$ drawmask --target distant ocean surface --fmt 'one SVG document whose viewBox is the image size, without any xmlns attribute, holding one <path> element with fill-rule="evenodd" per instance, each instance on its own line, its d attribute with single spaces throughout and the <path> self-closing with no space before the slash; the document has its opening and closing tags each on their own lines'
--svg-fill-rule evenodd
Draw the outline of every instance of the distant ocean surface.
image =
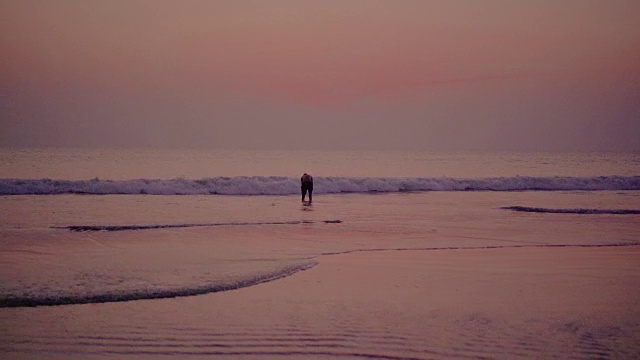
<svg viewBox="0 0 640 360">
<path fill-rule="evenodd" d="M 190 296 L 240 288 L 284 277 L 315 266 L 320 255 L 391 249 L 470 249 L 560 247 L 640 246 L 640 154 L 480 153 L 444 153 L 385 151 L 276 151 L 168 150 L 0 149 L 0 308 L 11 308 L 98 303 Z M 49 351 L 53 343 L 31 343 L 5 327 L 0 334 L 5 339 L 2 350 L 12 352 Z M 301 206 L 299 180 L 304 171 L 315 177 L 314 205 Z"/>
<path fill-rule="evenodd" d="M 305 172 L 324 177 L 423 177 L 476 178 L 521 176 L 542 177 L 640 176 L 640 153 L 581 153 L 471 152 L 449 153 L 410 151 L 339 151 L 273 150 L 269 151 L 122 149 L 88 149 L 76 148 L 0 149 L 0 178 L 83 180 L 98 178 L 106 180 L 155 179 L 193 179 L 244 176 L 296 176 Z"/>
</svg>

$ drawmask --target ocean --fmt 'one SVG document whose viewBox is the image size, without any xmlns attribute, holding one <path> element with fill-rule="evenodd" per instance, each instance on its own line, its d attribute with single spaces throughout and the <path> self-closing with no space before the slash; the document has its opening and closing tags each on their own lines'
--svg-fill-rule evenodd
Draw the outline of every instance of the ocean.
<svg viewBox="0 0 640 360">
<path fill-rule="evenodd" d="M 259 339 L 254 347 L 243 341 L 215 346 L 195 339 L 227 332 L 215 327 L 182 327 L 183 343 L 170 340 L 183 325 L 151 322 L 120 323 L 118 328 L 103 324 L 64 327 L 51 332 L 51 322 L 64 324 L 74 309 L 108 310 L 119 304 L 141 305 L 184 298 L 202 298 L 291 278 L 316 267 L 321 258 L 334 255 L 392 251 L 490 251 L 498 249 L 529 251 L 613 248 L 636 249 L 640 244 L 640 154 L 596 153 L 443 153 L 408 151 L 266 151 L 48 148 L 44 149 L 0 149 L 0 351 L 4 358 L 40 358 L 55 354 L 61 358 L 90 356 L 204 357 L 208 355 L 253 358 L 291 357 L 346 358 L 448 358 L 483 357 L 482 353 L 453 346 L 429 354 L 429 345 L 418 339 L 398 347 L 357 343 L 358 351 L 336 352 L 330 340 L 317 340 L 311 352 L 308 339 L 298 338 L 304 349 L 274 345 Z M 611 325 L 621 330 L 608 337 L 610 346 L 599 355 L 579 350 L 562 354 L 563 344 L 550 356 L 585 358 L 595 356 L 625 358 L 639 355 L 640 325 L 636 316 L 624 324 Z M 301 205 L 300 176 L 305 172 L 314 176 L 313 205 Z M 535 352 L 525 349 L 505 357 L 531 357 Z M 542 332 L 531 336 L 541 345 L 550 334 Z M 535 318 L 553 329 L 553 318 Z M 309 327 L 306 337 L 324 339 Z M 64 318 L 50 315 L 63 308 Z M 96 333 L 88 338 L 87 328 Z"/>
</svg>

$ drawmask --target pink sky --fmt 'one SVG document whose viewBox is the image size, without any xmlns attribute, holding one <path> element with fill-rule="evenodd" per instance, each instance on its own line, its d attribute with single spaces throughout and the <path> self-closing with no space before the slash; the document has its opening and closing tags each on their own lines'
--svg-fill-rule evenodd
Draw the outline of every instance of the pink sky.
<svg viewBox="0 0 640 360">
<path fill-rule="evenodd" d="M 635 151 L 640 149 L 640 57 L 640 2 L 575 0 L 469 1 L 171 1 L 62 1 L 0 0 L 0 90 L 2 131 L 0 145 L 147 146 L 274 148 L 321 147 L 338 148 L 411 148 L 433 150 L 592 150 Z"/>
</svg>

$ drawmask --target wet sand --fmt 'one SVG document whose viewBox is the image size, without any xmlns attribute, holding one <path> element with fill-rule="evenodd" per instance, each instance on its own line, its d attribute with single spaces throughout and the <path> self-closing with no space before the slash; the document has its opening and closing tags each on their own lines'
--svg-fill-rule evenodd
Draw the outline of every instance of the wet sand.
<svg viewBox="0 0 640 360">
<path fill-rule="evenodd" d="M 464 250 L 408 251 L 371 251 L 319 257 L 315 267 L 286 278 L 238 290 L 184 298 L 113 303 L 14 309 L 0 309 L 2 358 L 185 358 L 234 358 L 351 359 L 550 358 L 640 358 L 640 247 L 627 247 L 554 247 Z"/>
</svg>

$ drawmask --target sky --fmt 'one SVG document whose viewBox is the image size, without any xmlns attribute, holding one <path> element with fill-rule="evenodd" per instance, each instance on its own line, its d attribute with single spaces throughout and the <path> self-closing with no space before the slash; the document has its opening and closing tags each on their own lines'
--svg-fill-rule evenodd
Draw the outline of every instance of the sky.
<svg viewBox="0 0 640 360">
<path fill-rule="evenodd" d="M 268 0 L 174 0 L 0 0 L 0 146 L 38 147 L 46 146 L 277 149 L 334 149 L 464 151 L 640 151 L 640 1 L 634 0 Z"/>
</svg>

